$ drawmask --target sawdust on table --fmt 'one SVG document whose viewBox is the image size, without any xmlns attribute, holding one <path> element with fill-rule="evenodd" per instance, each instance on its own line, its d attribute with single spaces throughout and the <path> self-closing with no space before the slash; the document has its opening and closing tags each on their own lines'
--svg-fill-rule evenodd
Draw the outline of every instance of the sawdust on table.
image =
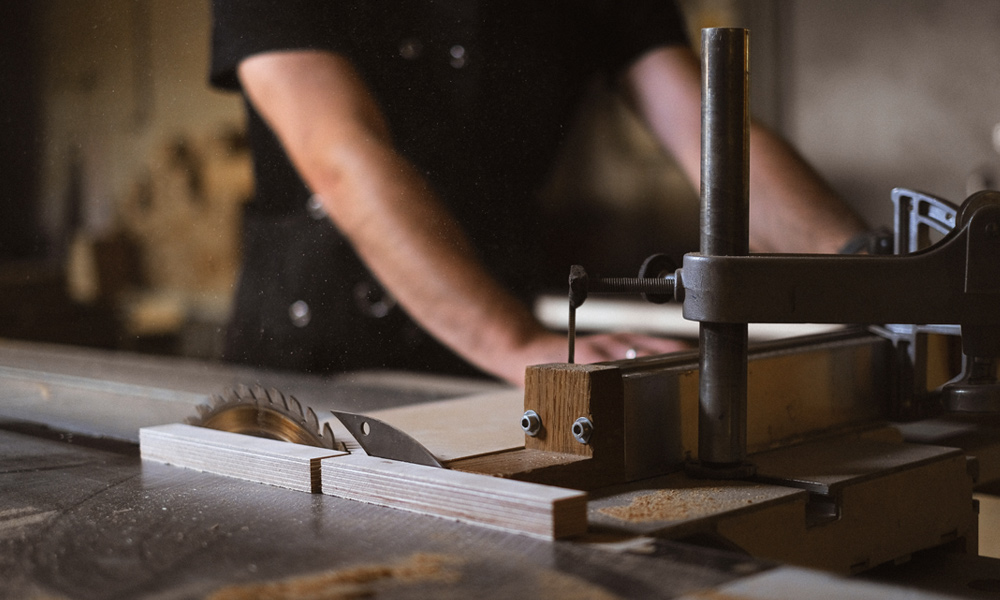
<svg viewBox="0 0 1000 600">
<path fill-rule="evenodd" d="M 418 553 L 396 563 L 364 565 L 287 578 L 282 580 L 231 586 L 220 589 L 209 596 L 209 600 L 345 600 L 370 597 L 376 594 L 374 584 L 385 582 L 400 584 L 424 582 L 456 583 L 460 577 L 460 571 L 456 568 L 462 561 L 458 557 L 436 554 Z"/>
<path fill-rule="evenodd" d="M 742 499 L 735 501 L 731 498 L 725 498 L 726 488 L 718 487 L 666 489 L 636 496 L 629 505 L 600 508 L 597 512 L 617 519 L 630 522 L 679 521 L 699 517 L 725 509 L 732 509 L 739 503 L 752 504 L 755 499 Z"/>
<path fill-rule="evenodd" d="M 684 595 L 691 600 L 754 600 L 750 596 L 740 595 L 736 595 L 715 589 L 707 589 Z"/>
<path fill-rule="evenodd" d="M 539 574 L 537 580 L 537 597 L 552 600 L 621 600 L 622 597 L 594 584 L 575 576 L 550 570 L 546 570 Z"/>
</svg>

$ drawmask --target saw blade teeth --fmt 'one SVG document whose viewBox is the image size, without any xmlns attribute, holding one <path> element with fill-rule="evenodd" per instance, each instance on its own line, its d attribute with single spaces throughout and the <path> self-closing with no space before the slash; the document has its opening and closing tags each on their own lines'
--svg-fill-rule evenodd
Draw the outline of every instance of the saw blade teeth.
<svg viewBox="0 0 1000 600">
<path fill-rule="evenodd" d="M 317 416 L 314 411 L 311 407 L 307 407 L 305 413 L 305 419 L 309 427 L 316 430 L 319 430 L 319 421 Z"/>
<path fill-rule="evenodd" d="M 275 389 L 269 390 L 268 402 L 272 405 L 280 410 L 287 409 L 287 402 L 284 394 Z"/>
<path fill-rule="evenodd" d="M 319 418 L 311 407 L 305 407 L 293 396 L 284 394 L 277 389 L 256 385 L 235 385 L 207 398 L 205 402 L 194 407 L 198 415 L 188 417 L 186 423 L 240 433 L 244 433 L 332 449 L 339 448 L 328 423 L 321 431 Z"/>
<path fill-rule="evenodd" d="M 285 399 L 286 403 L 286 407 L 288 411 L 296 415 L 304 422 L 306 421 L 303 412 L 302 406 L 294 396 L 287 396 Z"/>
<path fill-rule="evenodd" d="M 271 398 L 266 389 L 258 384 L 253 386 L 250 391 L 250 393 L 258 405 L 262 405 L 271 404 L 272 402 Z"/>
<path fill-rule="evenodd" d="M 269 404 L 274 409 L 282 412 L 285 414 L 289 414 L 289 408 L 286 397 L 282 393 L 272 389 L 269 392 Z"/>
<path fill-rule="evenodd" d="M 328 423 L 324 423 L 322 431 L 322 438 L 325 447 L 332 449 L 337 449 L 337 443 L 334 436 L 330 423 L 326 422 Z"/>
</svg>

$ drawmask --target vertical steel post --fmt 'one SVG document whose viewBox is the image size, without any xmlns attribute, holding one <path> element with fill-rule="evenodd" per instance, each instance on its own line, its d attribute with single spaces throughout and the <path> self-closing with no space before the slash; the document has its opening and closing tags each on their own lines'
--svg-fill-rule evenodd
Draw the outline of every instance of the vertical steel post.
<svg viewBox="0 0 1000 600">
<path fill-rule="evenodd" d="M 713 28 L 702 31 L 702 113 L 700 251 L 703 255 L 740 256 L 749 254 L 749 115 L 748 76 L 749 58 L 748 33 L 746 29 Z M 712 477 L 743 477 L 753 474 L 753 468 L 746 463 L 747 351 L 747 324 L 701 322 L 700 328 L 699 453 L 700 470 Z"/>
</svg>

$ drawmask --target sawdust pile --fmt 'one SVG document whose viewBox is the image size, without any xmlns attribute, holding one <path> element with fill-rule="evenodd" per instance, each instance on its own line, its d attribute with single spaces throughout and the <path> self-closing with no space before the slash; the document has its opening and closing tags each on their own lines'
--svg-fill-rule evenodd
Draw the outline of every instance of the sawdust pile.
<svg viewBox="0 0 1000 600">
<path fill-rule="evenodd" d="M 537 597 L 552 600 L 622 600 L 622 597 L 577 577 L 559 572 L 549 570 L 539 574 L 537 581 Z"/>
<path fill-rule="evenodd" d="M 708 488 L 667 489 L 636 496 L 629 505 L 601 508 L 598 512 L 623 521 L 633 522 L 678 521 L 698 517 L 715 512 L 723 508 L 724 504 L 729 504 L 720 499 L 724 488 Z"/>
<path fill-rule="evenodd" d="M 685 598 L 689 598 L 691 600 L 752 600 L 749 596 L 739 595 L 734 595 L 723 591 L 713 590 L 706 590 L 685 595 Z"/>
<path fill-rule="evenodd" d="M 456 567 L 462 562 L 459 558 L 445 555 L 417 553 L 397 563 L 380 565 L 365 565 L 295 577 L 277 581 L 225 587 L 209 596 L 209 600 L 345 600 L 373 597 L 376 592 L 373 585 L 381 583 L 403 584 L 421 582 L 456 583 L 461 576 Z"/>
</svg>

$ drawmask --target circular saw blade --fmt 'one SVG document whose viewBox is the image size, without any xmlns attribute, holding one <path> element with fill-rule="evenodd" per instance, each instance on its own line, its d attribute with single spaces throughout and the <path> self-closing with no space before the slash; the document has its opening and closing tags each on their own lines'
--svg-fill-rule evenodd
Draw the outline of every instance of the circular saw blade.
<svg viewBox="0 0 1000 600">
<path fill-rule="evenodd" d="M 188 424 L 236 433 L 332 449 L 340 449 L 328 422 L 321 427 L 315 412 L 310 408 L 305 408 L 292 396 L 287 396 L 279 391 L 258 386 L 251 387 L 240 386 L 226 390 L 223 394 L 213 396 L 210 403 L 197 406 L 198 415 L 187 419 Z"/>
</svg>

